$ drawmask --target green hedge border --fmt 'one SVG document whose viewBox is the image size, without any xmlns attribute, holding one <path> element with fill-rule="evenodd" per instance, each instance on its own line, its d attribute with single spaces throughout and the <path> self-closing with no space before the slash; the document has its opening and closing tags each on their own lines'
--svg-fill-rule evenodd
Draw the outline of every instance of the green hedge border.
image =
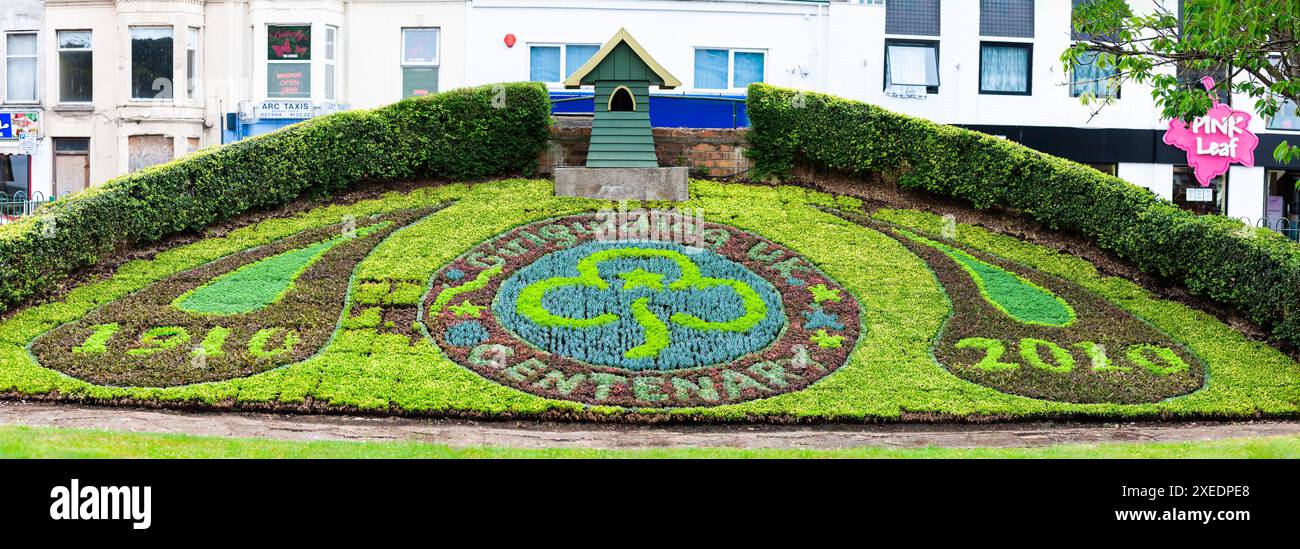
<svg viewBox="0 0 1300 549">
<path fill-rule="evenodd" d="M 205 150 L 168 163 L 123 176 L 58 201 L 17 222 L 0 227 L 0 312 L 47 290 L 78 269 L 95 264 L 114 249 L 198 229 L 253 209 L 280 206 L 299 196 L 327 196 L 365 181 L 440 178 L 469 180 L 532 170 L 549 137 L 550 99 L 544 86 L 537 83 L 512 83 L 455 90 L 368 110 L 353 110 L 312 119 L 272 133 Z"/>
<path fill-rule="evenodd" d="M 1300 347 L 1300 247 L 1269 230 L 1248 228 L 1225 216 L 1195 216 L 1139 187 L 1087 167 L 981 133 L 897 114 L 867 103 L 755 83 L 748 90 L 751 154 L 756 174 L 784 176 L 798 163 L 860 176 L 879 172 L 898 176 L 899 185 L 965 200 L 978 208 L 1000 206 L 1017 210 L 1052 228 L 1080 233 L 1137 265 L 1143 271 L 1185 284 L 1193 292 L 1238 309 L 1251 321 L 1269 330 L 1275 339 Z"/>
</svg>

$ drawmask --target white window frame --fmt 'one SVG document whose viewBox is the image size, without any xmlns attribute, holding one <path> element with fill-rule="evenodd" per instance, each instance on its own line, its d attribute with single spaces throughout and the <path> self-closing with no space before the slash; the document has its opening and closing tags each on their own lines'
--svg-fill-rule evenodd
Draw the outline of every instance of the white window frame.
<svg viewBox="0 0 1300 549">
<path fill-rule="evenodd" d="M 57 94 L 57 103 L 68 105 L 84 105 L 93 103 L 93 69 L 94 35 L 93 30 L 89 29 L 56 29 L 55 34 L 56 56 L 57 61 L 59 78 Z M 92 71 L 90 76 L 92 81 L 92 99 L 87 101 L 70 101 L 66 100 L 62 97 L 63 85 L 62 66 L 63 60 L 61 54 L 64 52 L 90 52 L 92 57 Z M 66 48 L 62 47 L 59 35 L 66 32 L 73 33 L 86 33 L 90 35 L 90 45 L 86 48 Z"/>
<path fill-rule="evenodd" d="M 18 104 L 23 105 L 38 104 L 40 100 L 39 74 L 40 70 L 38 60 L 40 51 L 39 40 L 39 30 L 16 30 L 5 32 L 5 67 L 6 82 L 4 103 L 9 104 Z M 29 58 L 33 59 L 32 99 L 20 99 L 16 100 L 9 97 L 7 84 L 10 60 L 17 58 Z M 8 49 L 8 37 L 14 35 L 31 35 L 35 37 L 36 53 L 32 54 L 12 54 Z"/>
<path fill-rule="evenodd" d="M 721 91 L 731 92 L 745 90 L 745 87 L 737 87 L 735 77 L 735 59 L 736 53 L 761 53 L 763 56 L 763 73 L 760 82 L 764 83 L 768 82 L 768 69 L 769 65 L 768 60 L 769 50 L 758 48 L 735 48 L 725 47 L 695 46 L 692 51 L 692 64 L 696 57 L 695 50 L 724 50 L 728 51 L 728 57 L 727 78 L 728 88 L 699 88 L 696 82 L 691 82 L 699 90 L 707 90 L 716 92 Z M 692 66 L 692 77 L 695 75 L 694 66 Z"/>
<path fill-rule="evenodd" d="M 401 67 L 440 67 L 440 63 L 442 50 L 441 37 L 442 39 L 441 27 L 401 27 Z M 432 30 L 437 32 L 437 46 L 435 59 L 431 61 L 420 61 L 414 62 L 408 61 L 406 49 L 406 35 L 407 31 L 428 31 Z"/>
<path fill-rule="evenodd" d="M 202 28 L 190 26 L 187 30 L 186 39 L 186 98 L 190 100 L 198 100 L 202 95 L 201 83 L 202 67 Z M 189 60 L 191 51 L 193 54 L 193 73 L 191 76 Z M 189 42 L 192 36 L 194 43 Z M 193 88 L 189 88 L 192 82 Z"/>
<path fill-rule="evenodd" d="M 531 79 L 532 72 L 531 59 L 531 49 L 534 47 L 556 47 L 560 48 L 560 80 L 545 82 L 547 84 L 553 84 L 558 85 L 563 83 L 567 79 L 566 75 L 570 74 L 570 67 L 568 66 L 569 54 L 568 50 L 570 46 L 595 47 L 598 53 L 602 44 L 575 42 L 538 42 L 534 43 L 528 43 L 529 65 L 527 69 L 526 79 Z M 573 68 L 574 71 L 582 65 Z"/>
<path fill-rule="evenodd" d="M 336 101 L 338 94 L 338 65 L 337 61 L 339 45 L 339 27 L 334 25 L 325 25 L 324 67 L 322 71 L 324 85 L 323 89 L 324 99 L 328 101 Z"/>
</svg>

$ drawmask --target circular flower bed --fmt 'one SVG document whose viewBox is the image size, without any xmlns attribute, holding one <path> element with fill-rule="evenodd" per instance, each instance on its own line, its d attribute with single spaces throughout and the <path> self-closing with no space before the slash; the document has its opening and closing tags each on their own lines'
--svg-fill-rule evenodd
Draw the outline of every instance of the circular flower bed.
<svg viewBox="0 0 1300 549">
<path fill-rule="evenodd" d="M 612 216 L 582 215 L 534 222 L 493 238 L 458 258 L 438 272 L 424 306 L 424 322 L 433 340 L 455 361 L 494 381 L 538 395 L 593 404 L 639 407 L 703 406 L 739 402 L 802 389 L 843 365 L 859 335 L 859 308 L 851 295 L 801 256 L 764 238 L 725 225 L 697 222 L 678 216 L 622 222 Z"/>
</svg>

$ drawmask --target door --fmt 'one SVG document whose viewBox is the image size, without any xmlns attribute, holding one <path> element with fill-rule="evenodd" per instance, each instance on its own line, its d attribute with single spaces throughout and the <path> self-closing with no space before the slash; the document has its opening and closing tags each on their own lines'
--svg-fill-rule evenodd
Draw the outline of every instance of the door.
<svg viewBox="0 0 1300 549">
<path fill-rule="evenodd" d="M 83 190 L 89 186 L 89 161 L 88 138 L 54 138 L 54 196 L 58 197 Z"/>
</svg>

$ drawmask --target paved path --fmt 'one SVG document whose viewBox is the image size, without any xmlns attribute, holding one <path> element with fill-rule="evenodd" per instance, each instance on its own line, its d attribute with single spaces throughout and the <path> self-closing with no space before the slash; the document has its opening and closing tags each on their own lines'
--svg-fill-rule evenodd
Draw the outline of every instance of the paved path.
<svg viewBox="0 0 1300 549">
<path fill-rule="evenodd" d="M 1300 435 L 1300 421 L 1161 423 L 1021 423 L 994 425 L 947 424 L 902 424 L 779 426 L 757 425 L 688 426 L 603 425 L 575 423 L 504 422 L 244 413 L 206 413 L 0 401 L 0 424 L 102 429 L 126 431 L 301 440 L 417 440 L 460 447 L 488 445 L 527 448 L 559 447 L 580 448 L 722 447 L 835 449 L 866 446 L 903 448 L 930 447 L 1026 447 L 1068 443 L 1184 441 L 1257 436 Z"/>
</svg>

